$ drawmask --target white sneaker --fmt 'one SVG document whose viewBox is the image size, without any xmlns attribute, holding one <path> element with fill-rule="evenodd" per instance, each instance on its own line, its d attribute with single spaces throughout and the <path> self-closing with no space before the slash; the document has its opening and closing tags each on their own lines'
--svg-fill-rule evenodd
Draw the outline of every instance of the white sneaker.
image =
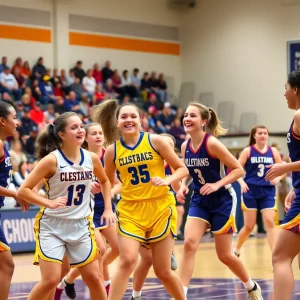
<svg viewBox="0 0 300 300">
<path fill-rule="evenodd" d="M 248 292 L 248 300 L 263 300 L 262 294 L 261 293 L 261 289 L 258 283 L 254 281 L 255 285 L 256 285 L 255 290 L 252 290 Z"/>
<path fill-rule="evenodd" d="M 174 253 L 172 253 L 171 260 L 171 268 L 172 270 L 176 270 L 178 267 L 178 263 Z"/>
</svg>

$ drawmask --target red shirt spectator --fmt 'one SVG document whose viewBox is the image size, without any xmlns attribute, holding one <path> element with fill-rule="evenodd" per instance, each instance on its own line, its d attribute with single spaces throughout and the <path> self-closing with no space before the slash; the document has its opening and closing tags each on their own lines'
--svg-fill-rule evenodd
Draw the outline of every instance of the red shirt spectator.
<svg viewBox="0 0 300 300">
<path fill-rule="evenodd" d="M 105 98 L 105 94 L 102 90 L 102 87 L 99 85 L 97 85 L 96 88 L 94 95 L 94 100 L 93 98 L 94 102 L 93 102 L 94 104 L 98 104 Z"/>
<path fill-rule="evenodd" d="M 102 83 L 103 83 L 103 78 L 102 73 L 100 69 L 98 64 L 95 64 L 94 66 L 92 75 L 95 79 L 97 84 Z"/>
<path fill-rule="evenodd" d="M 30 111 L 30 116 L 31 120 L 32 120 L 38 125 L 44 122 L 44 113 L 41 109 L 40 104 L 40 102 L 36 102 L 35 108 Z"/>
</svg>

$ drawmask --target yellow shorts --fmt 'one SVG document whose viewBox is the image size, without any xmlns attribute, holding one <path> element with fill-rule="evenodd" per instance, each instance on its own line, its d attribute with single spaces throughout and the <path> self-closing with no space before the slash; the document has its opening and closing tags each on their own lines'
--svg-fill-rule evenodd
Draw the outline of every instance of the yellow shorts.
<svg viewBox="0 0 300 300">
<path fill-rule="evenodd" d="M 123 236 L 125 236 L 145 244 L 159 241 L 166 238 L 171 231 L 175 239 L 177 234 L 177 217 L 176 202 L 173 194 L 169 193 L 166 196 L 154 199 L 134 201 L 121 200 L 118 204 L 117 208 L 118 226 L 118 233 Z"/>
</svg>

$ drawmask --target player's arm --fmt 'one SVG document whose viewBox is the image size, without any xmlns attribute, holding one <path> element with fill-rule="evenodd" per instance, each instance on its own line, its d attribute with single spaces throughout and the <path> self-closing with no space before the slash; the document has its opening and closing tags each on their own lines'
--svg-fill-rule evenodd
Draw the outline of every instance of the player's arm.
<svg viewBox="0 0 300 300">
<path fill-rule="evenodd" d="M 40 206 L 53 209 L 60 207 L 64 207 L 67 201 L 67 197 L 60 197 L 54 200 L 50 200 L 39 196 L 34 190 L 37 185 L 45 178 L 49 178 L 55 174 L 56 170 L 56 164 L 57 166 L 56 158 L 53 154 L 49 154 L 40 161 L 35 168 L 31 171 L 22 184 L 17 193 L 18 197 L 30 203 Z"/>
<path fill-rule="evenodd" d="M 104 157 L 104 166 L 105 172 L 111 184 L 111 187 L 114 187 L 115 183 L 116 166 L 114 161 L 115 155 L 115 153 L 114 144 L 113 144 L 109 146 L 108 147 L 105 152 Z"/>
<path fill-rule="evenodd" d="M 227 175 L 215 183 L 206 183 L 200 190 L 200 194 L 207 195 L 218 190 L 219 189 L 235 181 L 244 175 L 244 171 L 242 166 L 238 161 L 221 142 L 214 137 L 211 136 L 207 142 L 207 147 L 210 155 L 217 158 L 232 171 Z"/>
<path fill-rule="evenodd" d="M 172 189 L 177 193 L 179 190 L 181 185 L 181 181 L 180 180 L 178 181 L 174 181 L 171 185 Z M 170 166 L 171 169 L 172 175 L 174 171 Z"/>
<path fill-rule="evenodd" d="M 119 194 L 121 193 L 122 189 L 122 184 L 120 180 L 119 181 L 117 177 L 116 176 L 115 183 L 115 184 L 111 191 L 112 198 L 113 197 L 114 197 Z"/>
<path fill-rule="evenodd" d="M 191 184 L 192 180 L 192 178 L 189 173 L 181 182 L 181 186 L 183 186 L 187 187 Z M 181 155 L 182 153 L 183 160 L 184 162 L 185 153 L 187 145 L 187 141 L 186 141 L 182 144 L 181 149 Z"/>
<path fill-rule="evenodd" d="M 250 147 L 246 147 L 241 153 L 239 157 L 238 161 L 241 165 L 243 167 L 245 166 L 250 154 Z M 247 192 L 248 191 L 248 187 L 243 178 L 243 176 L 237 179 L 241 187 L 243 193 Z"/>
<path fill-rule="evenodd" d="M 162 179 L 154 178 L 152 180 L 153 184 L 158 186 L 165 185 L 169 185 L 173 183 L 174 182 L 182 180 L 182 179 L 188 175 L 188 170 L 175 152 L 166 140 L 162 137 L 158 135 L 151 135 L 150 137 L 153 147 L 170 166 L 170 167 L 174 169 L 174 173 L 170 176 L 163 180 Z"/>
</svg>

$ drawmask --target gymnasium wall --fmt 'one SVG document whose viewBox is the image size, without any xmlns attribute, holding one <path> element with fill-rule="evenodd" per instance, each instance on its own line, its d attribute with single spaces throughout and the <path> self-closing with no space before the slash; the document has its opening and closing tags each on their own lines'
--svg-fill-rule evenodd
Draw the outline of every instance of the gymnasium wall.
<svg viewBox="0 0 300 300">
<path fill-rule="evenodd" d="M 16 0 L 8 2 L 0 0 L 0 34 L 1 54 L 9 56 L 10 62 L 18 56 L 28 59 L 32 65 L 39 56 L 44 56 L 47 67 L 71 68 L 79 58 L 84 62 L 84 68 L 89 68 L 96 62 L 103 64 L 106 59 L 112 60 L 112 68 L 118 68 L 121 72 L 124 68 L 131 70 L 135 67 L 139 67 L 141 72 L 154 70 L 175 78 L 175 85 L 178 92 L 181 80 L 181 70 L 179 32 L 179 13 L 168 9 L 165 1 L 157 0 L 131 0 L 127 1 L 119 0 L 102 1 L 96 0 L 32 0 L 28 1 Z"/>
<path fill-rule="evenodd" d="M 280 0 L 213 0 L 209 1 L 199 0 L 197 7 L 182 14 L 181 32 L 180 33 L 182 45 L 181 49 L 182 81 L 195 81 L 197 95 L 201 92 L 214 92 L 215 102 L 231 100 L 235 103 L 234 124 L 238 125 L 240 113 L 247 111 L 258 112 L 258 122 L 266 124 L 272 131 L 286 131 L 292 119 L 293 112 L 288 110 L 284 96 L 284 86 L 287 74 L 286 41 L 300 38 L 300 5 L 282 5 Z"/>
</svg>

